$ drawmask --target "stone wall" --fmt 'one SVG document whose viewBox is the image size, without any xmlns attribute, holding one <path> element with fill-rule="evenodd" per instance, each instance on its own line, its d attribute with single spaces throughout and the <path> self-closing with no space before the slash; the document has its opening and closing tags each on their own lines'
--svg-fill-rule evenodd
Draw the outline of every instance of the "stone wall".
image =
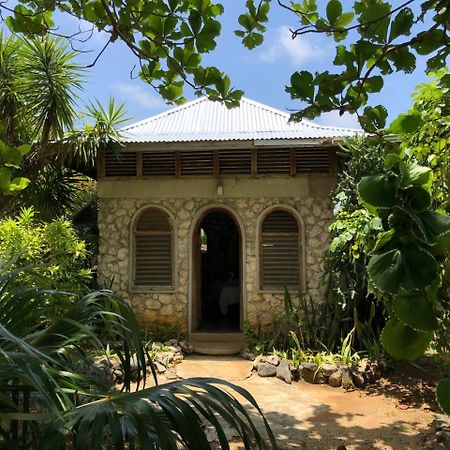
<svg viewBox="0 0 450 450">
<path fill-rule="evenodd" d="M 320 282 L 323 268 L 323 257 L 329 238 L 328 228 L 332 215 L 332 207 L 328 197 L 300 197 L 298 198 L 223 198 L 207 199 L 203 198 L 181 199 L 145 199 L 99 198 L 100 249 L 98 271 L 100 283 L 118 292 L 131 303 L 142 326 L 149 329 L 160 324 L 177 324 L 182 332 L 187 332 L 188 324 L 190 233 L 193 219 L 201 209 L 210 204 L 215 206 L 222 204 L 232 209 L 243 227 L 243 232 L 245 267 L 243 285 L 244 291 L 244 317 L 254 325 L 260 324 L 264 327 L 270 326 L 274 317 L 283 310 L 283 294 L 260 292 L 258 284 L 257 243 L 258 226 L 261 215 L 268 207 L 284 205 L 294 208 L 300 215 L 304 223 L 306 241 L 305 252 L 306 292 L 316 303 L 323 299 L 323 287 Z M 175 252 L 176 284 L 175 291 L 169 293 L 131 292 L 130 287 L 130 232 L 132 218 L 138 210 L 147 205 L 163 207 L 174 219 L 175 235 Z"/>
</svg>

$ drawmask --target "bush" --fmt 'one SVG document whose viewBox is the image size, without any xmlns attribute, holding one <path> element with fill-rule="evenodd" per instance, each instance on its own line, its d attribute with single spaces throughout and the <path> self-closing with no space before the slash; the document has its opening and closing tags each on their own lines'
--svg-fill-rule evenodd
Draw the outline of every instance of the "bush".
<svg viewBox="0 0 450 450">
<path fill-rule="evenodd" d="M 47 289 L 70 292 L 77 296 L 85 294 L 88 290 L 92 282 L 92 270 L 87 264 L 89 254 L 86 249 L 85 243 L 78 238 L 70 222 L 63 219 L 57 219 L 47 223 L 37 222 L 35 213 L 33 209 L 23 209 L 17 217 L 0 220 L 0 260 L 9 260 L 13 258 L 15 267 L 22 267 L 29 266 L 28 271 L 22 272 L 17 282 Z"/>
</svg>

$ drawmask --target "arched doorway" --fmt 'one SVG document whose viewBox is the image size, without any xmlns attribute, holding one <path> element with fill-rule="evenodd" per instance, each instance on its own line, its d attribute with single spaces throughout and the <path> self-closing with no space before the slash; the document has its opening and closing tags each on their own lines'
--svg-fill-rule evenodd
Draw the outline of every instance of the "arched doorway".
<svg viewBox="0 0 450 450">
<path fill-rule="evenodd" d="M 242 269 L 241 265 L 242 245 L 242 240 L 239 226 L 233 216 L 225 209 L 215 208 L 204 213 L 197 222 L 193 238 L 193 271 L 192 332 L 216 333 L 239 332 L 241 328 L 242 308 Z"/>
</svg>

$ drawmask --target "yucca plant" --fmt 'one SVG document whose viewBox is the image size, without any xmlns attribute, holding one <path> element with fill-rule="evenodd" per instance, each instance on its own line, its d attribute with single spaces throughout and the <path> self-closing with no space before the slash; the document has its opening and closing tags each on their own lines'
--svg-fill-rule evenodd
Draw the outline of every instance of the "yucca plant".
<svg viewBox="0 0 450 450">
<path fill-rule="evenodd" d="M 211 378 L 199 378 L 144 388 L 149 357 L 142 344 L 140 331 L 133 313 L 126 303 L 109 291 L 93 292 L 67 307 L 58 319 L 46 320 L 46 310 L 56 292 L 23 286 L 18 287 L 14 282 L 21 270 L 33 270 L 29 268 L 11 270 L 12 262 L 0 264 L 0 446 L 5 448 L 48 449 L 177 449 L 180 445 L 190 449 L 213 449 L 206 437 L 205 427 L 210 426 L 216 430 L 221 449 L 229 449 L 228 438 L 223 430 L 226 422 L 242 440 L 246 449 L 276 449 L 276 443 L 269 426 L 252 396 L 246 391 L 225 381 Z M 124 368 L 124 382 L 121 390 L 107 390 L 92 372 L 92 355 L 106 350 L 107 346 L 114 349 Z M 251 414 L 237 398 L 247 402 L 262 419 L 265 439 L 254 425 Z M 131 358 L 136 359 L 138 380 L 142 383 L 131 393 Z"/>
</svg>

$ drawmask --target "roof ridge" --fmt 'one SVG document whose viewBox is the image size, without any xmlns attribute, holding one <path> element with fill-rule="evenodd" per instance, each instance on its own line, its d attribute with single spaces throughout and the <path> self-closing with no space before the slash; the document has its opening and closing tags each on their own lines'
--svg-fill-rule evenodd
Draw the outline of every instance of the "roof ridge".
<svg viewBox="0 0 450 450">
<path fill-rule="evenodd" d="M 175 113 L 191 107 L 196 104 L 209 99 L 207 98 L 209 97 L 203 96 L 202 97 L 192 100 L 183 104 L 179 105 L 157 114 L 149 117 L 137 122 L 131 124 L 121 129 L 121 131 L 127 131 L 134 128 L 148 123 L 161 118 Z"/>
</svg>

